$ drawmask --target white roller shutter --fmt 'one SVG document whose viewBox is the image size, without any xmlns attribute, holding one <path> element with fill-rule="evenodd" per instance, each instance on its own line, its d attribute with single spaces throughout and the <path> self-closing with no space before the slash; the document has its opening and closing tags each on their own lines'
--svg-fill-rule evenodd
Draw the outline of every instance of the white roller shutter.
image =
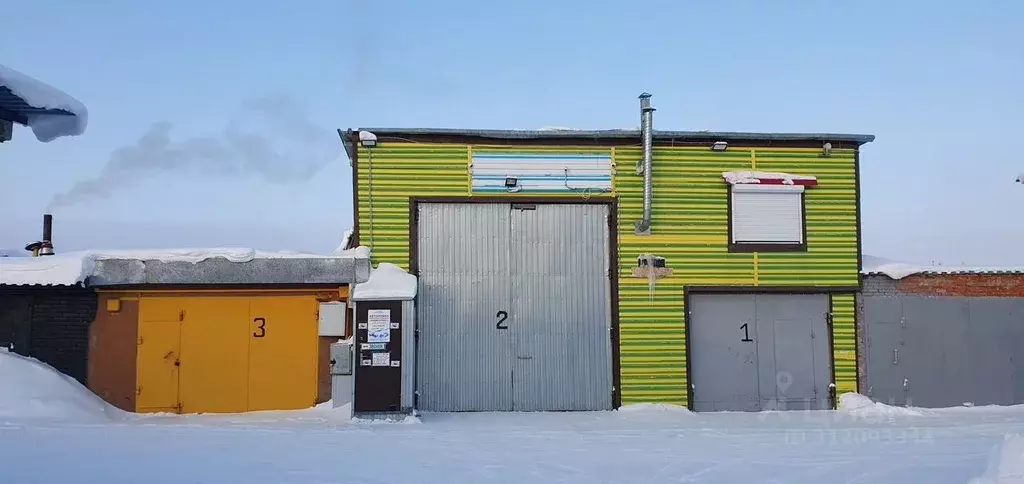
<svg viewBox="0 0 1024 484">
<path fill-rule="evenodd" d="M 796 244 L 803 243 L 803 212 L 802 195 L 804 187 L 796 185 L 779 185 L 737 184 L 732 187 L 732 243 L 783 243 Z"/>
</svg>

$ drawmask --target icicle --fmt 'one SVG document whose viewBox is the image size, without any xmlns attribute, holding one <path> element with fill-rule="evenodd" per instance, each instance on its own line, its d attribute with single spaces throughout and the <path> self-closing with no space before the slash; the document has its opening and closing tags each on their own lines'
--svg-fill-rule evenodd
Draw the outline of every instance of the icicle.
<svg viewBox="0 0 1024 484">
<path fill-rule="evenodd" d="M 649 287 L 649 301 L 653 301 L 655 294 L 655 284 L 657 278 L 654 265 L 654 256 L 651 254 L 643 254 L 641 257 L 645 260 Z"/>
</svg>

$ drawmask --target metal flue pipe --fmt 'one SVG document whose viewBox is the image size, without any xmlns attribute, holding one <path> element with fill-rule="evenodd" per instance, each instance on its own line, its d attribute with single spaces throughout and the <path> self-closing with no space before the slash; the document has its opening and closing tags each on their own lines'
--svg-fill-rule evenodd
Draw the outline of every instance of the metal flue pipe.
<svg viewBox="0 0 1024 484">
<path fill-rule="evenodd" d="M 652 212 L 653 192 L 652 167 L 653 157 L 652 153 L 653 147 L 653 113 L 655 109 L 650 104 L 651 94 L 645 92 L 639 96 L 641 111 L 642 164 L 643 182 L 643 215 L 641 220 L 636 223 L 635 233 L 639 235 L 646 235 L 650 233 Z"/>
</svg>

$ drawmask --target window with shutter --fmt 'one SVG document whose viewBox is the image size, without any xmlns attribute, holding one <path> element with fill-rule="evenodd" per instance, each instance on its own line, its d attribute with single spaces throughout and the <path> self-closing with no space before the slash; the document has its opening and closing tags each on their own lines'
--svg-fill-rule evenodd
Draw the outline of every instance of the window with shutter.
<svg viewBox="0 0 1024 484">
<path fill-rule="evenodd" d="M 743 184 L 731 185 L 730 194 L 730 250 L 767 252 L 774 251 L 797 251 L 806 250 L 803 185 Z"/>
</svg>

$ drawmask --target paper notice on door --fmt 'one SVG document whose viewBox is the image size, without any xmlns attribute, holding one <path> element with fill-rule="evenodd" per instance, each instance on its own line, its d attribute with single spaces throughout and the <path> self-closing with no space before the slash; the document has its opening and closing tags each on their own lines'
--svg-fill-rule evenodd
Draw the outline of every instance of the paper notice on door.
<svg viewBox="0 0 1024 484">
<path fill-rule="evenodd" d="M 385 343 L 390 342 L 390 310 L 368 310 L 368 342 L 373 343 Z"/>
<path fill-rule="evenodd" d="M 372 355 L 372 366 L 390 366 L 390 352 L 373 352 Z"/>
</svg>

